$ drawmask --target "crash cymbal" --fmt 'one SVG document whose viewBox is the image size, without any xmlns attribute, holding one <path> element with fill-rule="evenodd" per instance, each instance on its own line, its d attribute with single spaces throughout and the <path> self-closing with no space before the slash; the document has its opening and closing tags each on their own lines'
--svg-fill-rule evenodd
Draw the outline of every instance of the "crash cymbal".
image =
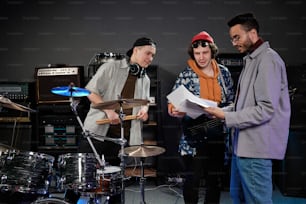
<svg viewBox="0 0 306 204">
<path fill-rule="evenodd" d="M 133 146 L 124 148 L 124 153 L 131 157 L 146 157 L 155 156 L 161 154 L 165 152 L 165 149 L 161 147 L 155 146 L 149 146 L 141 145 L 139 146 Z"/>
<path fill-rule="evenodd" d="M 93 108 L 98 109 L 114 109 L 119 110 L 122 105 L 123 110 L 124 109 L 130 109 L 134 107 L 143 105 L 147 105 L 149 102 L 148 100 L 140 99 L 120 99 L 118 100 L 108 101 L 100 103 L 93 105 Z"/>
<path fill-rule="evenodd" d="M 90 93 L 91 92 L 86 89 L 73 86 L 62 86 L 60 87 L 55 87 L 51 89 L 51 92 L 58 95 L 70 97 L 79 97 L 88 96 Z"/>
<path fill-rule="evenodd" d="M 0 106 L 4 106 L 3 107 L 17 110 L 27 112 L 36 112 L 36 111 L 28 107 L 18 104 L 13 102 L 9 99 L 0 95 Z"/>
</svg>

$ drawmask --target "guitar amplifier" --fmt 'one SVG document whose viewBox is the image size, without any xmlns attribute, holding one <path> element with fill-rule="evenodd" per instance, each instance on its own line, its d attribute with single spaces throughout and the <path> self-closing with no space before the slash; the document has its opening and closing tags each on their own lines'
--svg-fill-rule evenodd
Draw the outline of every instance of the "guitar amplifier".
<svg viewBox="0 0 306 204">
<path fill-rule="evenodd" d="M 69 102 L 69 98 L 64 96 L 57 95 L 52 93 L 51 89 L 55 87 L 68 86 L 72 83 L 78 87 L 82 87 L 84 79 L 84 66 L 65 66 L 53 67 L 50 66 L 46 67 L 41 67 L 35 68 L 36 90 L 36 104 L 49 103 L 60 103 Z"/>
</svg>

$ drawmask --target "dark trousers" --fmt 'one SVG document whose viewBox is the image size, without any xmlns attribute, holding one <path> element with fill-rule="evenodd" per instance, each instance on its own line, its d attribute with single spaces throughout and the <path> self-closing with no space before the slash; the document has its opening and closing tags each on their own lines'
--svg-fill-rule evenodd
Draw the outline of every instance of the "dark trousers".
<svg viewBox="0 0 306 204">
<path fill-rule="evenodd" d="M 198 204 L 198 196 L 201 179 L 204 178 L 205 182 L 206 191 L 204 203 L 219 203 L 220 199 L 221 185 L 220 179 L 223 173 L 224 159 L 224 154 L 225 148 L 223 135 L 213 137 L 202 144 L 198 144 L 197 151 L 197 155 L 193 157 L 194 156 L 183 156 L 183 159 L 185 167 L 185 180 L 183 190 L 184 200 L 186 204 Z"/>
</svg>

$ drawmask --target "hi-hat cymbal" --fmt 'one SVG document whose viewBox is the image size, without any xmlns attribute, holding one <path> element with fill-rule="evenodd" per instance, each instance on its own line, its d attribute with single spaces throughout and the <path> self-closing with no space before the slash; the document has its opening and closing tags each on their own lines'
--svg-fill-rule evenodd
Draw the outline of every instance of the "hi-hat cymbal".
<svg viewBox="0 0 306 204">
<path fill-rule="evenodd" d="M 27 112 L 36 112 L 36 111 L 28 107 L 12 102 L 10 99 L 6 98 L 1 95 L 0 96 L 0 106 L 4 106 L 3 107 L 17 110 Z"/>
<path fill-rule="evenodd" d="M 155 146 L 149 146 L 142 145 L 138 146 L 133 146 L 124 148 L 124 153 L 131 157 L 145 157 L 156 156 L 165 152 L 165 149 L 161 147 Z"/>
<path fill-rule="evenodd" d="M 108 101 L 100 103 L 93 105 L 93 108 L 98 109 L 114 109 L 119 110 L 121 106 L 124 109 L 130 109 L 134 107 L 143 105 L 147 105 L 149 102 L 148 100 L 140 99 L 120 99 L 118 100 Z"/>
<path fill-rule="evenodd" d="M 91 92 L 86 89 L 73 86 L 62 86 L 60 87 L 55 87 L 51 89 L 51 92 L 58 95 L 70 97 L 79 97 L 88 96 L 90 93 Z"/>
</svg>

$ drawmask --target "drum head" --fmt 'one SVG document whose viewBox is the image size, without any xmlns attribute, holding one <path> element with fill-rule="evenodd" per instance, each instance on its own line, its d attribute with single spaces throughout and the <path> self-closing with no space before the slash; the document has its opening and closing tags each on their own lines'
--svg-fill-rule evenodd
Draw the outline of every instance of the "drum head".
<svg viewBox="0 0 306 204">
<path fill-rule="evenodd" d="M 109 174 L 119 172 L 121 171 L 121 168 L 116 166 L 107 166 L 103 169 L 105 170 L 99 169 L 97 170 L 97 174 Z"/>
</svg>

